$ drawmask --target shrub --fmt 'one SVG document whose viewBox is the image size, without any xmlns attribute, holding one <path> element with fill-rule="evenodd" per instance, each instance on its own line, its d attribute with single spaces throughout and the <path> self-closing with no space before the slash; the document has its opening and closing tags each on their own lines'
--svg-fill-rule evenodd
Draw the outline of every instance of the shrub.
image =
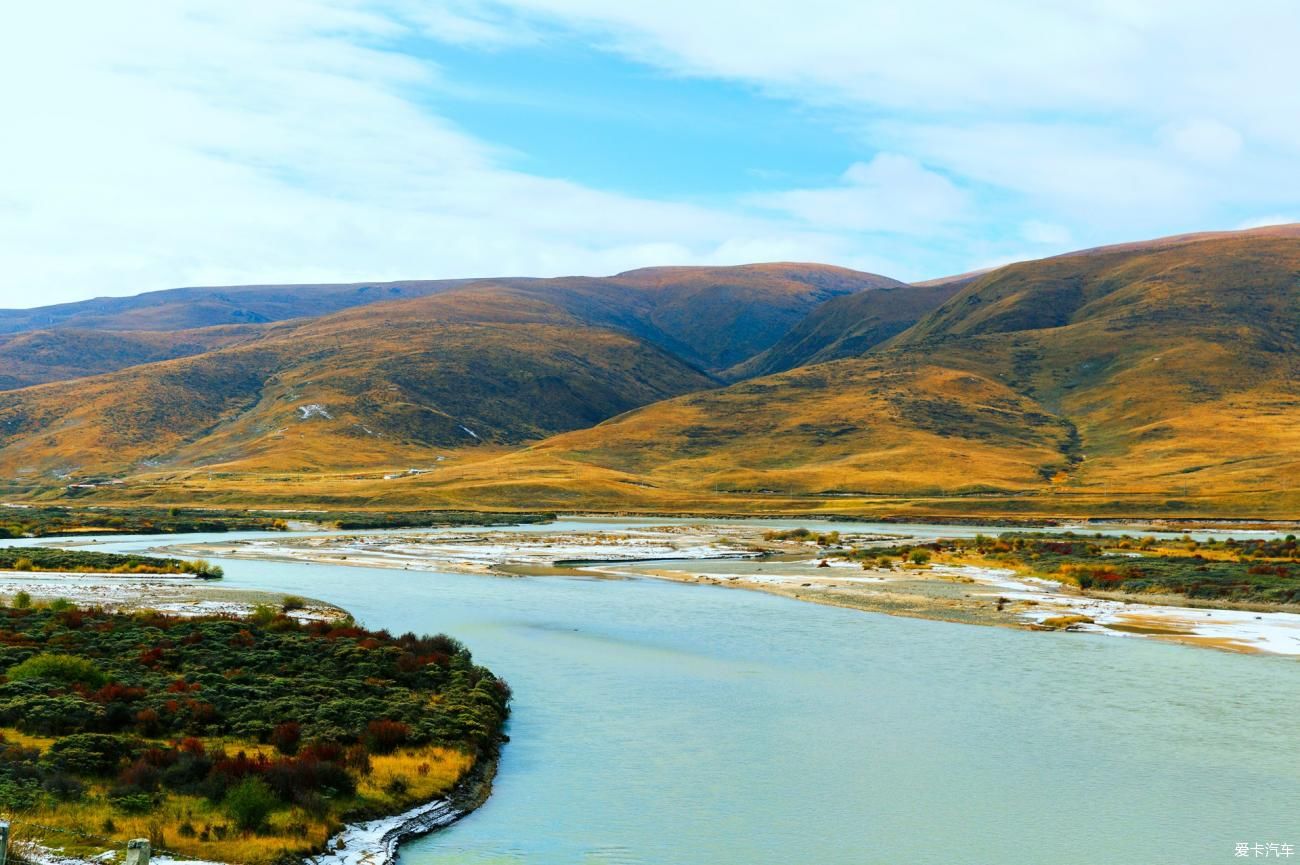
<svg viewBox="0 0 1300 865">
<path fill-rule="evenodd" d="M 271 732 L 270 742 L 280 753 L 291 756 L 297 753 L 301 740 L 301 724 L 294 722 L 287 722 L 279 725 Z"/>
<path fill-rule="evenodd" d="M 243 831 L 254 832 L 262 828 L 277 805 L 277 799 L 264 782 L 259 779 L 249 777 L 227 793 L 224 805 L 227 813 L 235 823 L 236 827 Z"/>
<path fill-rule="evenodd" d="M 388 754 L 407 741 L 411 730 L 406 724 L 389 720 L 376 720 L 369 723 L 367 727 L 366 738 L 366 745 L 373 754 Z"/>
<path fill-rule="evenodd" d="M 61 773 L 57 773 L 47 777 L 42 783 L 42 788 L 61 801 L 76 801 L 82 798 L 85 792 L 85 785 L 72 775 Z"/>
<path fill-rule="evenodd" d="M 51 765 L 60 770 L 78 775 L 107 776 L 115 773 L 123 762 L 138 750 L 138 742 L 113 735 L 96 733 L 83 733 L 66 736 L 51 744 L 45 759 Z"/>
<path fill-rule="evenodd" d="M 915 549 L 910 552 L 909 559 L 913 564 L 921 565 L 929 562 L 931 558 L 931 554 L 927 551 L 920 549 Z"/>
<path fill-rule="evenodd" d="M 101 723 L 105 715 L 103 708 L 74 695 L 51 696 L 44 694 L 33 694 L 28 696 L 0 702 L 0 718 L 5 723 L 14 725 L 24 732 L 39 735 L 59 735 L 78 732 Z"/>
<path fill-rule="evenodd" d="M 290 595 L 284 598 L 282 602 L 282 611 L 288 612 L 305 609 L 306 605 L 306 600 L 298 596 Z"/>
<path fill-rule="evenodd" d="M 32 597 L 27 591 L 18 591 L 13 598 L 11 604 L 15 609 L 29 609 L 32 604 Z"/>
<path fill-rule="evenodd" d="M 117 808 L 125 813 L 132 814 L 146 814 L 152 812 L 155 807 L 155 802 L 153 797 L 147 794 L 122 791 L 115 791 L 109 793 L 109 801 Z"/>
<path fill-rule="evenodd" d="M 96 688 L 101 687 L 106 681 L 105 675 L 89 660 L 75 656 L 60 654 L 37 654 L 9 669 L 7 676 L 12 681 L 23 681 L 40 679 L 68 684 L 81 684 Z"/>
</svg>

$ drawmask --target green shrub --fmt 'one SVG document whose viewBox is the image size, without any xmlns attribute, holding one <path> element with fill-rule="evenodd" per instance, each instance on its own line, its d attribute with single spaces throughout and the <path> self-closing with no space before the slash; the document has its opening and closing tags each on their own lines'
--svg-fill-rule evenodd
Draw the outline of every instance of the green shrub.
<svg viewBox="0 0 1300 865">
<path fill-rule="evenodd" d="M 48 764 L 61 771 L 81 775 L 104 777 L 115 774 L 121 765 L 139 749 L 139 741 L 110 734 L 94 733 L 80 733 L 66 736 L 51 744 L 45 759 Z"/>
<path fill-rule="evenodd" d="M 81 684 L 94 688 L 102 686 L 106 680 L 104 673 L 92 662 L 84 658 L 62 654 L 38 654 L 10 668 L 6 675 L 10 681 L 44 680 L 69 684 Z"/>
<path fill-rule="evenodd" d="M 260 830 L 266 823 L 270 815 L 277 805 L 278 801 L 267 785 L 258 778 L 247 778 L 227 793 L 224 804 L 225 810 L 240 830 L 254 832 Z"/>
</svg>

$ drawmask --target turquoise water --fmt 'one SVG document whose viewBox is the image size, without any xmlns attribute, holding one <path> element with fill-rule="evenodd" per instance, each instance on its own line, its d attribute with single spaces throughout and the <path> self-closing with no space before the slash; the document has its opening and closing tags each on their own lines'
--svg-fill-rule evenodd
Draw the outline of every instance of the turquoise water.
<svg viewBox="0 0 1300 865">
<path fill-rule="evenodd" d="M 1300 843 L 1300 662 L 1069 633 L 1032 633 L 898 618 L 807 604 L 750 591 L 648 580 L 598 581 L 567 578 L 513 578 L 226 560 L 227 585 L 306 594 L 340 604 L 371 627 L 449 633 L 463 640 L 515 689 L 514 713 L 494 793 L 485 807 L 445 832 L 412 842 L 401 849 L 407 865 L 614 865 L 758 865 L 896 863 L 1194 865 L 1232 861 L 1236 842 Z"/>
</svg>

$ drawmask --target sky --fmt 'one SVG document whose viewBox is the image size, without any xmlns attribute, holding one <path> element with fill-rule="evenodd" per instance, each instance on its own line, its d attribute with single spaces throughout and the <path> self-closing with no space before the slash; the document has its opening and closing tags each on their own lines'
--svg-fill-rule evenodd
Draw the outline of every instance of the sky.
<svg viewBox="0 0 1300 865">
<path fill-rule="evenodd" d="M 0 306 L 24 307 L 179 286 L 515 275 L 606 274 L 649 265 L 817 260 L 914 281 L 1103 244 L 1187 232 L 1300 221 L 1300 5 L 1291 0 L 955 2 L 943 0 L 313 0 L 44 0 L 7 6 L 0 34 L 0 265 Z"/>
</svg>

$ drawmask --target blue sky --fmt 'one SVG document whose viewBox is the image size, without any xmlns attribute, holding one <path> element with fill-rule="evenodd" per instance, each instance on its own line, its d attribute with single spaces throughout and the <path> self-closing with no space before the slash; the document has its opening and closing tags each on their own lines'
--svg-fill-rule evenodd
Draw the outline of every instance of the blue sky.
<svg viewBox="0 0 1300 865">
<path fill-rule="evenodd" d="M 1299 7 L 1289 2 L 1046 2 L 913 0 L 907 4 L 838 0 L 276 0 L 122 0 L 113 4 L 49 0 L 8 11 L 0 42 L 0 75 L 6 83 L 6 136 L 0 136 L 1 305 L 24 306 L 182 285 L 615 272 L 644 265 L 811 259 L 919 280 L 1109 242 L 1300 219 Z"/>
</svg>

